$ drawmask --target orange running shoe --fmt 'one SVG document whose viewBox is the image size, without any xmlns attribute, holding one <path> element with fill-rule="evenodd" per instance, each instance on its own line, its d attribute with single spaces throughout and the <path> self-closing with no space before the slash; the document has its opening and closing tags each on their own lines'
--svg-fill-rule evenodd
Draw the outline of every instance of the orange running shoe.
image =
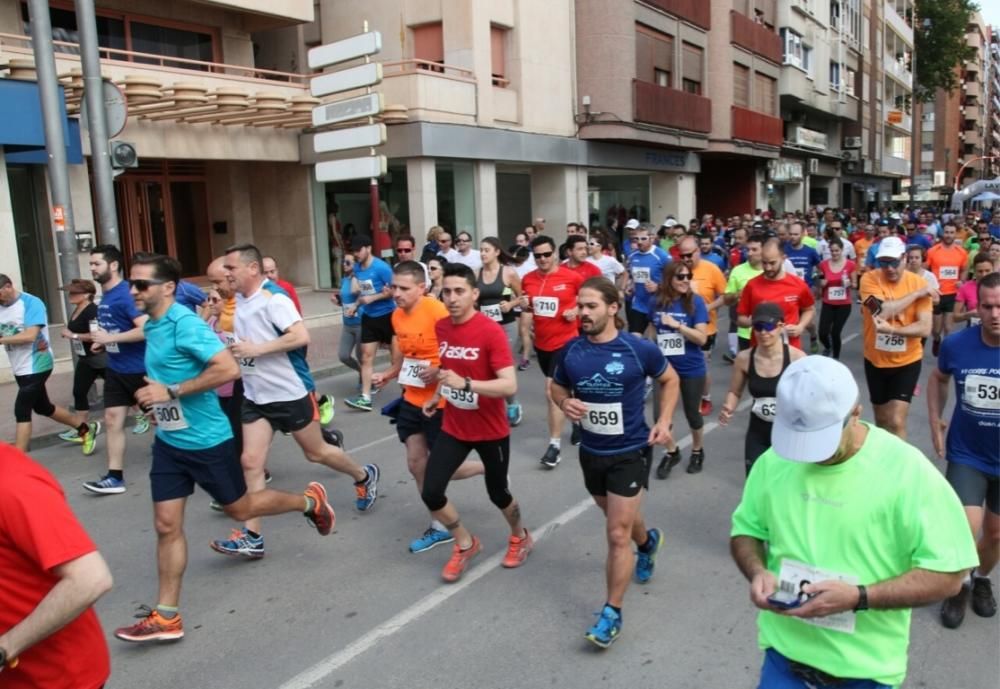
<svg viewBox="0 0 1000 689">
<path fill-rule="evenodd" d="M 504 568 L 515 568 L 524 564 L 534 545 L 533 540 L 525 527 L 523 536 L 519 538 L 514 536 L 509 537 L 508 549 L 506 554 L 501 563 Z"/>
<path fill-rule="evenodd" d="M 158 611 L 147 606 L 139 606 L 137 616 L 141 620 L 133 625 L 116 629 L 115 636 L 119 639 L 127 642 L 140 643 L 153 642 L 176 641 L 182 639 L 184 635 L 182 620 L 179 614 L 170 620 L 161 616 Z"/>
<path fill-rule="evenodd" d="M 334 527 L 336 519 L 334 511 L 327 499 L 327 493 L 323 485 L 317 482 L 311 482 L 304 492 L 305 496 L 312 500 L 314 506 L 305 516 L 316 528 L 320 535 L 324 536 L 329 535 Z"/>
<path fill-rule="evenodd" d="M 455 582 L 461 577 L 465 570 L 469 561 L 482 550 L 481 543 L 477 537 L 473 536 L 473 541 L 471 546 L 467 550 L 462 550 L 456 542 L 453 548 L 452 556 L 446 564 L 442 572 L 443 579 L 448 582 Z"/>
</svg>

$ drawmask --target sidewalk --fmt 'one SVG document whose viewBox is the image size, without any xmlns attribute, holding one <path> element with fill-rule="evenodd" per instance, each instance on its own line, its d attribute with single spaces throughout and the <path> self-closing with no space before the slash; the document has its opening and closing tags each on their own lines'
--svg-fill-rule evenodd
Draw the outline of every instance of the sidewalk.
<svg viewBox="0 0 1000 689">
<path fill-rule="evenodd" d="M 300 297 L 306 317 L 305 321 L 312 339 L 308 351 L 308 359 L 313 376 L 318 379 L 331 376 L 348 369 L 338 361 L 339 342 L 342 328 L 340 309 L 329 302 L 329 292 L 302 292 Z M 73 404 L 72 392 L 73 374 L 71 364 L 68 360 L 68 348 L 56 329 L 51 328 L 53 347 L 57 357 L 57 366 L 47 382 L 47 390 L 52 403 L 69 408 Z M 15 382 L 0 384 L 0 441 L 13 443 L 15 432 L 14 404 L 17 388 Z M 32 421 L 32 448 L 36 449 L 60 442 L 56 435 L 67 428 L 47 418 L 34 415 Z M 100 409 L 91 409 L 91 419 L 101 419 Z M 59 344 L 66 350 L 65 359 L 60 358 Z M 384 353 L 380 353 L 377 362 L 384 357 Z M 98 390 L 103 383 L 97 382 Z"/>
</svg>

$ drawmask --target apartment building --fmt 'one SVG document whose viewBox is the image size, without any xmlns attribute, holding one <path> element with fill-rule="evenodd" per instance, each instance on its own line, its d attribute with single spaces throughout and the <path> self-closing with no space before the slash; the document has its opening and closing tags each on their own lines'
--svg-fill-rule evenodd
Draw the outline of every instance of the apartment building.
<svg viewBox="0 0 1000 689">
<path fill-rule="evenodd" d="M 984 177 L 992 179 L 1000 176 L 1000 27 L 989 27 L 989 43 L 985 55 L 985 95 L 987 116 L 984 127 L 984 152 L 992 158 L 986 161 Z"/>
</svg>

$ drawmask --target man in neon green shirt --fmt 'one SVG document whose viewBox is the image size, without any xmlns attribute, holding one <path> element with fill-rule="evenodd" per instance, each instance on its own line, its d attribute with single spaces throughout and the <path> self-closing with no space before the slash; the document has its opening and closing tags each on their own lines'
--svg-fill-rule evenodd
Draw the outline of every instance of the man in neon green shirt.
<svg viewBox="0 0 1000 689">
<path fill-rule="evenodd" d="M 731 269 L 724 297 L 726 304 L 732 306 L 738 302 L 742 291 L 749 280 L 762 274 L 762 236 L 754 234 L 745 242 L 746 261 Z M 738 347 L 740 351 L 750 348 L 751 327 L 737 327 Z M 735 320 L 735 316 L 731 311 L 730 318 Z"/>
<path fill-rule="evenodd" d="M 836 685 L 838 680 L 857 680 L 858 689 L 898 687 L 905 678 L 911 609 L 955 595 L 979 559 L 959 501 L 942 474 L 915 447 L 881 429 L 860 421 L 857 384 L 848 368 L 833 359 L 811 355 L 790 364 L 778 382 L 772 447 L 758 459 L 747 479 L 742 500 L 732 517 L 731 550 L 735 562 L 750 584 L 752 602 L 758 607 L 758 643 L 766 652 L 759 687 L 798 687 Z"/>
</svg>

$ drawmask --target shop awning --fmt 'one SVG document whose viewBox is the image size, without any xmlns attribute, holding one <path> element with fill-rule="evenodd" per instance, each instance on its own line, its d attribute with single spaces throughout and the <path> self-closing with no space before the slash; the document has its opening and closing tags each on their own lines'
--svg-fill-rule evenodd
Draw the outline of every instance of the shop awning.
<svg viewBox="0 0 1000 689">
<path fill-rule="evenodd" d="M 36 82 L 13 79 L 0 79 L 0 145 L 3 149 L 7 163 L 47 164 L 47 155 L 45 147 L 45 137 L 38 86 Z M 83 162 L 79 122 L 67 118 L 64 91 L 60 86 L 60 106 L 64 128 L 68 163 L 79 164 Z"/>
</svg>

